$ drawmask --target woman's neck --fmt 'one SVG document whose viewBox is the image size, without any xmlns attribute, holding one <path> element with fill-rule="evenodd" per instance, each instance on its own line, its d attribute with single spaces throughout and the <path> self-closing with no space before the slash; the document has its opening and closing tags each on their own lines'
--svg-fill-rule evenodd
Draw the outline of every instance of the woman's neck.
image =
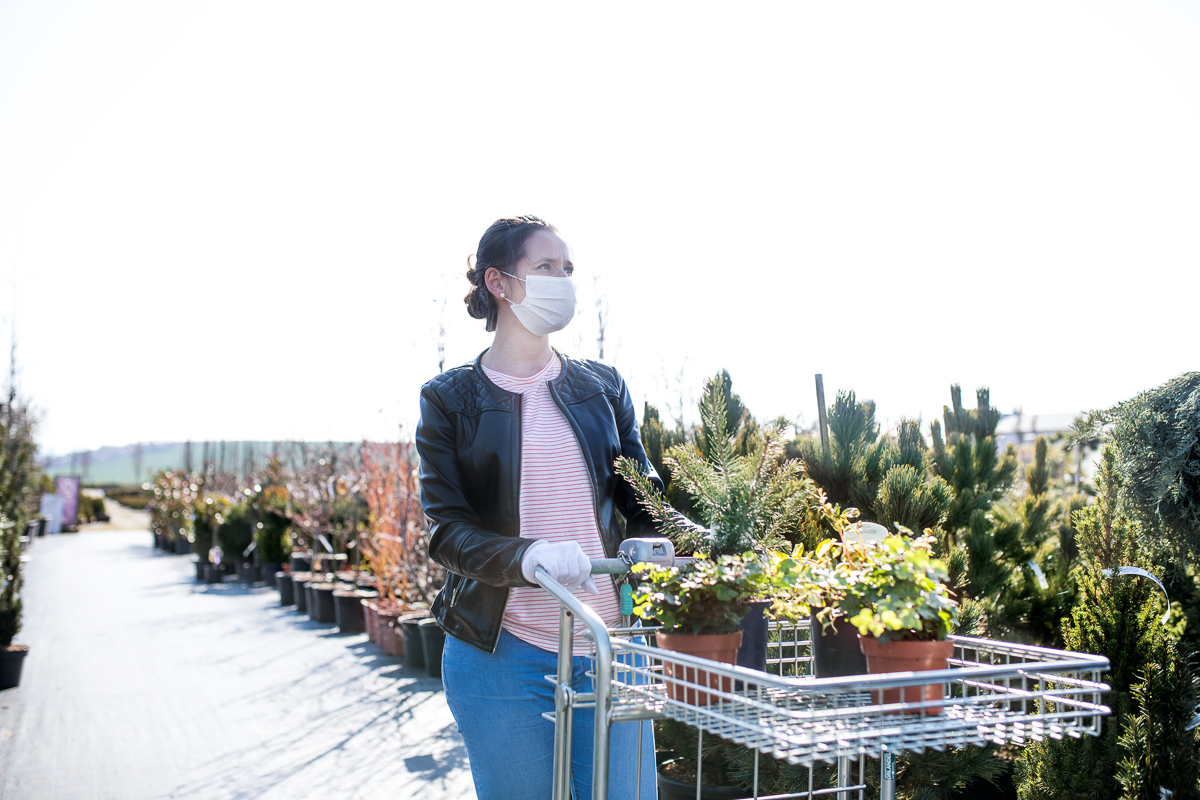
<svg viewBox="0 0 1200 800">
<path fill-rule="evenodd" d="M 549 362 L 553 355 L 548 336 L 535 336 L 524 330 L 517 332 L 503 326 L 497 330 L 492 346 L 484 353 L 481 363 L 488 368 L 513 377 L 530 377 L 541 371 Z"/>
</svg>

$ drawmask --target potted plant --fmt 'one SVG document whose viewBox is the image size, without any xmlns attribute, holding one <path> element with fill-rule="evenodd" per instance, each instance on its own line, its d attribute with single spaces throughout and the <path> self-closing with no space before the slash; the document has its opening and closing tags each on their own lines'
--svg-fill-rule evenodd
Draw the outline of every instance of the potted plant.
<svg viewBox="0 0 1200 800">
<path fill-rule="evenodd" d="M 389 655 L 405 657 L 408 666 L 425 669 L 424 650 L 419 621 L 428 617 L 428 605 L 441 583 L 441 570 L 429 558 L 426 550 L 427 534 L 415 466 L 414 447 L 408 442 L 364 442 L 361 448 L 363 474 L 361 478 L 362 492 L 369 511 L 366 530 L 359 533 L 359 547 L 364 561 L 370 565 L 378 597 L 364 600 L 365 611 L 371 618 L 377 644 Z M 436 648 L 436 632 L 429 630 L 428 635 Z"/>
<path fill-rule="evenodd" d="M 36 445 L 33 435 L 33 420 L 25 403 L 18 399 L 14 376 L 11 372 L 6 402 L 0 403 L 0 689 L 19 685 L 21 669 L 29 647 L 11 643 L 21 627 L 22 603 L 20 593 L 23 581 L 20 545 L 20 538 L 30 511 L 36 500 L 34 493 L 39 481 L 35 460 Z"/>
<path fill-rule="evenodd" d="M 637 564 L 632 568 L 641 585 L 633 594 L 635 616 L 663 627 L 656 635 L 657 647 L 733 665 L 744 635 L 740 625 L 750 601 L 761 596 L 771 585 L 770 572 L 765 560 L 752 554 L 741 556 L 722 555 L 712 559 L 702 556 L 684 568 Z M 701 670 L 682 670 L 688 674 L 677 674 L 678 665 L 666 660 L 664 667 L 668 697 L 693 705 L 708 705 L 710 698 L 706 692 L 696 692 L 691 683 L 730 692 L 730 682 Z"/>
<path fill-rule="evenodd" d="M 20 590 L 22 581 L 20 560 L 19 531 L 15 522 L 7 518 L 0 511 L 0 567 L 4 574 L 0 577 L 0 689 L 12 688 L 19 684 L 24 659 L 30 649 L 25 645 L 14 645 L 12 641 L 21 628 L 22 605 Z"/>
<path fill-rule="evenodd" d="M 945 563 L 931 556 L 933 537 L 927 534 L 913 539 L 895 535 L 887 536 L 881 543 L 862 548 L 858 568 L 844 573 L 846 580 L 840 587 L 844 595 L 839 604 L 842 612 L 859 631 L 859 642 L 869 674 L 946 669 L 954 647 L 947 637 L 957 621 L 957 605 L 947 588 L 948 572 Z M 901 688 L 887 689 L 874 699 L 884 704 L 941 700 L 944 686 L 940 682 Z M 940 714 L 941 706 L 927 706 L 925 714 Z"/>
<path fill-rule="evenodd" d="M 806 476 L 799 461 L 784 459 L 785 445 L 780 425 L 746 424 L 740 432 L 729 428 L 725 381 L 720 375 L 708 381 L 700 406 L 703 427 L 696 444 L 678 444 L 669 449 L 663 459 L 671 471 L 671 481 L 687 494 L 701 525 L 686 518 L 668 504 L 632 459 L 618 458 L 615 469 L 633 488 L 641 504 L 650 512 L 662 534 L 672 539 L 679 553 L 703 553 L 713 558 L 752 552 L 765 558 L 775 549 L 791 550 L 796 545 L 815 547 L 818 542 L 848 525 L 854 512 L 831 505 L 817 486 Z M 765 614 L 773 599 L 765 594 L 742 603 L 744 642 L 736 663 L 759 670 L 765 669 L 768 621 Z"/>
</svg>

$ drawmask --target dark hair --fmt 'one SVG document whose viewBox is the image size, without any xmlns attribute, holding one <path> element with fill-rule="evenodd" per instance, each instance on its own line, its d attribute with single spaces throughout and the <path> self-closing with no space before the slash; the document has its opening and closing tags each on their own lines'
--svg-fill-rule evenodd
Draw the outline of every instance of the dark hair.
<svg viewBox="0 0 1200 800">
<path fill-rule="evenodd" d="M 523 257 L 526 242 L 532 234 L 540 230 L 558 233 L 557 229 L 549 223 L 535 216 L 524 215 L 497 220 L 485 232 L 479 242 L 473 267 L 469 256 L 466 276 L 473 286 L 464 299 L 469 313 L 475 319 L 486 319 L 486 330 L 490 332 L 496 329 L 498 313 L 497 302 L 486 286 L 484 276 L 489 268 L 511 272 L 513 265 Z"/>
</svg>

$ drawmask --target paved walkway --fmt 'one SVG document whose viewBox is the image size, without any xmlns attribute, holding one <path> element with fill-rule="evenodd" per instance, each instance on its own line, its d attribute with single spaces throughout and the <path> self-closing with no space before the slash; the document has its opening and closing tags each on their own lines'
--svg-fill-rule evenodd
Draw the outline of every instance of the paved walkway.
<svg viewBox="0 0 1200 800">
<path fill-rule="evenodd" d="M 0 798 L 135 800 L 143 798 L 270 799 L 474 798 L 466 757 L 437 681 L 409 671 L 359 635 L 342 635 L 278 605 L 278 594 L 269 589 L 195 584 L 190 558 L 159 554 L 148 531 L 117 530 L 106 528 L 37 539 L 27 552 L 24 626 L 16 641 L 31 645 L 20 687 L 0 692 Z M 123 524 L 143 524 L 144 517 L 122 515 Z"/>
</svg>

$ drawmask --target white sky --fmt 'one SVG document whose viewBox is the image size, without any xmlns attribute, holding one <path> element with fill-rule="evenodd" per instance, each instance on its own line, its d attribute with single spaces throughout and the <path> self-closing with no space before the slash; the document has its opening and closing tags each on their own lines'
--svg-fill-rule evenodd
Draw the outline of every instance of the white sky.
<svg viewBox="0 0 1200 800">
<path fill-rule="evenodd" d="M 737 391 L 757 415 L 814 418 L 813 375 L 877 400 L 882 418 L 939 415 L 951 383 L 991 386 L 998 407 L 1042 414 L 1105 406 L 1196 367 L 1196 291 L 1200 286 L 1200 16 L 1191 3 L 1173 2 L 778 4 L 499 4 L 0 0 L 0 345 L 15 318 L 21 386 L 43 412 L 42 442 L 50 453 L 146 440 L 386 437 L 417 416 L 417 388 L 437 371 L 436 334 L 444 298 L 448 366 L 474 358 L 489 338 L 463 308 L 465 259 L 495 217 L 534 212 L 557 224 L 574 251 L 583 313 L 554 341 L 568 353 L 595 357 L 594 275 L 611 305 L 608 353 L 638 399 L 673 405 L 680 371 L 689 401 L 716 368 L 729 368 Z"/>
</svg>

